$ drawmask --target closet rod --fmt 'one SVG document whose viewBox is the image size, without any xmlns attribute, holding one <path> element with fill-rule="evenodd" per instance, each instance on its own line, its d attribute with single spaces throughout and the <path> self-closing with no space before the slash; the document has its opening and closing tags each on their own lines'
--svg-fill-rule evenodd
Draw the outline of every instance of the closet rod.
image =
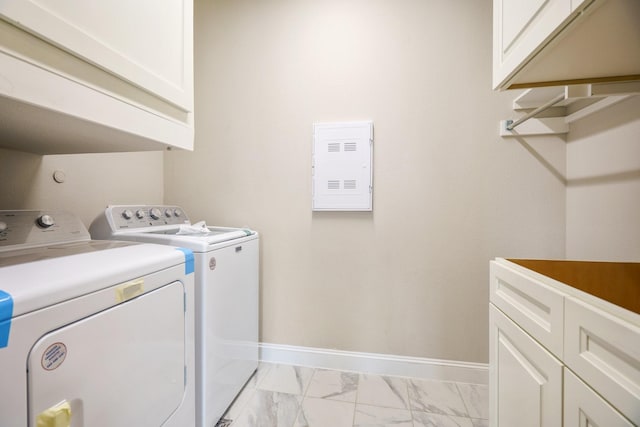
<svg viewBox="0 0 640 427">
<path fill-rule="evenodd" d="M 537 108 L 515 121 L 509 119 L 506 123 L 506 130 L 511 131 L 516 127 L 529 119 L 539 113 L 551 107 L 561 101 L 565 99 L 565 92 L 557 96 L 551 100 L 541 106 Z"/>
</svg>

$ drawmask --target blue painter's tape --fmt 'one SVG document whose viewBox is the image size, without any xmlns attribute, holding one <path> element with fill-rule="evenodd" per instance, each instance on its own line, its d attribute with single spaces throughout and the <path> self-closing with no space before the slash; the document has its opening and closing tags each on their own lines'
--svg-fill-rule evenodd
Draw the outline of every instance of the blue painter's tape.
<svg viewBox="0 0 640 427">
<path fill-rule="evenodd" d="M 9 333 L 10 333 L 11 321 L 13 313 L 13 299 L 10 294 L 4 291 L 0 290 L 0 348 L 8 347 Z"/>
<path fill-rule="evenodd" d="M 194 256 L 192 250 L 179 247 L 175 249 L 182 251 L 184 253 L 185 257 L 185 274 L 189 274 L 193 273 L 195 268 L 194 265 Z"/>
</svg>

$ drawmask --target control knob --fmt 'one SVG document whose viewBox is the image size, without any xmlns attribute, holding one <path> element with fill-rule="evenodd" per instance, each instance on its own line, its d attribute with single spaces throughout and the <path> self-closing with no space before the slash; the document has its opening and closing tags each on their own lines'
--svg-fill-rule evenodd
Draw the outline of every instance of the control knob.
<svg viewBox="0 0 640 427">
<path fill-rule="evenodd" d="M 44 214 L 37 218 L 36 222 L 38 226 L 39 226 L 43 228 L 48 228 L 54 225 L 56 223 L 55 222 L 54 218 L 50 215 Z"/>
<path fill-rule="evenodd" d="M 128 220 L 132 219 L 133 215 L 133 213 L 131 210 L 127 209 L 125 209 L 122 213 L 122 217 L 127 220 Z"/>
<path fill-rule="evenodd" d="M 145 215 L 144 216 L 144 211 L 142 209 L 138 209 L 136 212 L 136 217 L 139 219 L 143 219 Z"/>
<path fill-rule="evenodd" d="M 156 208 L 152 208 L 149 213 L 152 219 L 157 220 L 160 218 L 161 214 L 161 213 L 160 209 Z"/>
<path fill-rule="evenodd" d="M 182 215 L 182 211 L 179 209 L 175 209 L 174 211 L 174 215 L 177 217 L 181 217 Z"/>
<path fill-rule="evenodd" d="M 169 218 L 172 216 L 172 211 L 170 209 L 166 209 L 165 212 L 164 211 L 166 217 Z"/>
<path fill-rule="evenodd" d="M 8 227 L 7 223 L 2 221 L 0 221 L 0 232 L 1 232 L 5 231 Z"/>
</svg>

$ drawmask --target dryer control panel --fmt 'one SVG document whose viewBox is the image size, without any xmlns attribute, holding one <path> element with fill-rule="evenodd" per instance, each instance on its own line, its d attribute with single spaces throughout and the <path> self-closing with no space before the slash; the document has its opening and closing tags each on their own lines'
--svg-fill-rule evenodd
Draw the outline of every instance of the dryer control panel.
<svg viewBox="0 0 640 427">
<path fill-rule="evenodd" d="M 7 250 L 14 250 L 23 248 L 70 242 L 90 240 L 90 235 L 81 220 L 75 215 L 68 212 L 60 211 L 25 210 L 0 210 L 0 251 Z"/>
</svg>

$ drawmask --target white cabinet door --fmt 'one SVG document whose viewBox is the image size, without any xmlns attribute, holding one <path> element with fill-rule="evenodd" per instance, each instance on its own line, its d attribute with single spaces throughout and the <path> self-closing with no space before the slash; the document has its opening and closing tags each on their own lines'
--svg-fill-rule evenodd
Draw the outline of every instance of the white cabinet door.
<svg viewBox="0 0 640 427">
<path fill-rule="evenodd" d="M 83 152 L 159 150 L 167 146 L 193 149 L 193 0 L 117 0 L 105 2 L 87 2 L 80 0 L 7 0 L 0 3 L 0 114 L 5 120 L 0 133 L 0 146 L 45 154 Z"/>
<path fill-rule="evenodd" d="M 565 368 L 564 403 L 564 427 L 589 427 L 593 426 L 612 427 L 632 427 L 636 425 L 624 417 L 590 388 L 585 384 L 569 370 Z"/>
<path fill-rule="evenodd" d="M 574 11 L 580 7 L 582 7 L 585 2 L 589 0 L 571 0 L 571 11 Z"/>
<path fill-rule="evenodd" d="M 190 87 L 191 61 L 190 45 L 184 43 L 185 34 L 190 34 L 192 26 L 191 7 L 188 1 L 170 0 L 111 0 L 107 2 L 88 2 L 80 0 L 9 0 L 3 2 L 0 11 L 1 16 L 40 38 L 141 88 L 187 111 L 191 110 L 192 98 Z"/>
<path fill-rule="evenodd" d="M 493 87 L 497 87 L 523 63 L 535 53 L 544 42 L 552 36 L 556 30 L 571 13 L 571 0 L 493 0 Z"/>
<path fill-rule="evenodd" d="M 501 89 L 559 85 L 603 81 L 637 80 L 640 75 L 640 55 L 635 54 L 640 48 L 640 2 L 632 0 L 493 0 L 493 88 Z"/>
<path fill-rule="evenodd" d="M 623 414 L 636 424 L 640 424 L 640 319 L 636 318 L 636 324 L 587 304 L 575 298 L 566 298 L 565 307 L 565 364 L 592 387 Z"/>
<path fill-rule="evenodd" d="M 536 342 L 492 304 L 490 304 L 490 426 L 495 427 L 552 427 L 560 426 L 562 421 L 562 363 Z"/>
</svg>

